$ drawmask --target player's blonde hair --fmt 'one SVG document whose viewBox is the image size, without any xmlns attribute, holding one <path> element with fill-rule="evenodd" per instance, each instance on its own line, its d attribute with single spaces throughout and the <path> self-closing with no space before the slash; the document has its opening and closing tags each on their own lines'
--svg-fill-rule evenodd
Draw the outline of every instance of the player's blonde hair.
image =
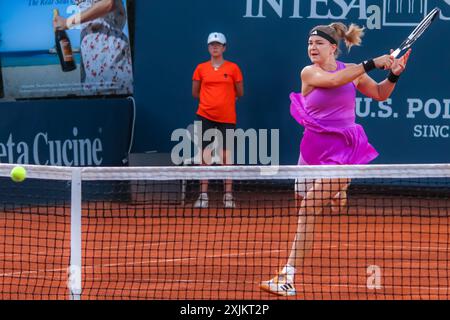
<svg viewBox="0 0 450 320">
<path fill-rule="evenodd" d="M 340 22 L 336 22 L 328 25 L 321 25 L 314 27 L 311 31 L 317 30 L 321 31 L 325 33 L 334 39 L 338 45 L 338 49 L 335 54 L 336 58 L 340 52 L 339 47 L 341 40 L 344 40 L 346 46 L 349 52 L 353 45 L 359 46 L 362 42 L 362 38 L 364 35 L 364 28 L 352 23 L 349 27 L 344 24 Z"/>
</svg>

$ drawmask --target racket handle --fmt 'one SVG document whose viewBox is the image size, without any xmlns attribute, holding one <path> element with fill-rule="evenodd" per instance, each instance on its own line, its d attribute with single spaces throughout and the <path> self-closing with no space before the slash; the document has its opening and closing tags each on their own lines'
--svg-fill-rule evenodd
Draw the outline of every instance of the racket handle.
<svg viewBox="0 0 450 320">
<path fill-rule="evenodd" d="M 391 53 L 391 56 L 395 58 L 398 56 L 401 51 L 400 49 L 396 49 L 395 51 Z"/>
</svg>

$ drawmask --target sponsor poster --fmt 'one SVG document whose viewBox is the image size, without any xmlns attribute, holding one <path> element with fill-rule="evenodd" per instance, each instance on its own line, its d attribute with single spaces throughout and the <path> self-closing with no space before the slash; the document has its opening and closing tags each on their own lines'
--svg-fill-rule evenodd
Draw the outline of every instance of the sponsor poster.
<svg viewBox="0 0 450 320">
<path fill-rule="evenodd" d="M 99 6 L 95 19 L 88 13 L 101 0 L 17 0 L 11 1 L 1 0 L 0 5 L 0 47 L 3 94 L 4 98 L 22 99 L 52 97 L 64 97 L 118 95 L 129 95 L 133 93 L 133 79 L 131 55 L 127 18 L 127 0 L 115 0 L 114 5 L 109 7 Z"/>
</svg>

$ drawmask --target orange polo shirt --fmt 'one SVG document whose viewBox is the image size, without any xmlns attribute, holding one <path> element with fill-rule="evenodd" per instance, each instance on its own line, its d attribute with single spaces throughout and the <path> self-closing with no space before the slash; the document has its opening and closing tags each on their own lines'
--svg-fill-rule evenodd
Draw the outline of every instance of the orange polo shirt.
<svg viewBox="0 0 450 320">
<path fill-rule="evenodd" d="M 241 71 L 235 63 L 225 61 L 216 71 L 213 67 L 210 61 L 198 65 L 194 72 L 193 79 L 201 82 L 200 89 L 199 106 L 196 114 L 216 122 L 236 124 L 236 93 L 235 84 L 243 81 L 243 77 Z"/>
</svg>

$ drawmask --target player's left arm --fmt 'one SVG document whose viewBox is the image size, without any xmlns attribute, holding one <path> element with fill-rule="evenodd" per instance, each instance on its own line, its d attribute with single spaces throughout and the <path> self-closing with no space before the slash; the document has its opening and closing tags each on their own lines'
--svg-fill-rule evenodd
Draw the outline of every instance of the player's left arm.
<svg viewBox="0 0 450 320">
<path fill-rule="evenodd" d="M 389 98 L 393 91 L 395 87 L 396 83 L 386 79 L 378 83 L 365 73 L 354 81 L 356 87 L 361 93 L 378 101 L 383 101 Z M 395 76 L 399 76 L 405 69 L 411 50 L 407 50 L 409 51 L 399 59 L 395 59 L 391 67 L 391 71 Z"/>
</svg>

